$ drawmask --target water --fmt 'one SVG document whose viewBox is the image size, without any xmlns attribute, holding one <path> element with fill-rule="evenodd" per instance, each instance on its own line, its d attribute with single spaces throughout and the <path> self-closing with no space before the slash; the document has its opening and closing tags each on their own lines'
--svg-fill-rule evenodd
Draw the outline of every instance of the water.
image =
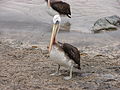
<svg viewBox="0 0 120 90">
<path fill-rule="evenodd" d="M 71 23 L 71 27 L 70 30 L 82 32 L 86 32 L 86 33 L 90 32 L 90 30 L 92 26 L 96 20 L 102 17 L 114 15 L 120 15 L 120 0 L 63 0 L 69 3 L 71 5 L 72 17 L 71 19 L 66 18 L 63 18 L 62 22 L 64 22 L 64 19 L 66 19 Z M 48 15 L 45 1 L 43 0 L 1 0 L 0 3 L 0 12 L 1 10 L 0 16 L 0 20 L 7 21 L 20 21 L 18 22 L 27 21 L 40 22 L 44 23 L 51 24 L 52 18 L 50 15 Z"/>
<path fill-rule="evenodd" d="M 53 16 L 52 18 L 47 12 L 47 6 L 45 1 L 43 0 L 0 0 L 0 32 L 3 32 L 8 36 L 8 38 L 24 40 L 27 41 L 27 39 L 41 42 L 48 42 L 49 40 L 48 36 L 50 36 L 52 20 Z M 71 26 L 70 28 L 70 32 L 62 32 L 59 34 L 61 39 L 63 41 L 71 43 L 78 45 L 82 43 L 83 45 L 83 41 L 89 45 L 93 45 L 93 42 L 98 44 L 99 41 L 99 45 L 104 42 L 105 44 L 107 41 L 111 43 L 108 44 L 119 42 L 120 34 L 120 30 L 112 32 L 107 33 L 95 34 L 97 35 L 91 34 L 91 28 L 96 20 L 100 19 L 99 18 L 113 15 L 117 15 L 120 16 L 120 0 L 63 0 L 69 3 L 71 5 L 72 17 L 71 19 L 67 18 L 62 18 L 62 22 L 66 22 L 66 21 L 70 22 Z M 66 38 L 67 34 L 69 38 Z M 14 35 L 13 33 L 14 30 Z M 6 33 L 10 32 L 7 34 Z M 115 41 L 117 42 L 112 42 Z M 61 36 L 62 34 L 62 38 Z"/>
</svg>

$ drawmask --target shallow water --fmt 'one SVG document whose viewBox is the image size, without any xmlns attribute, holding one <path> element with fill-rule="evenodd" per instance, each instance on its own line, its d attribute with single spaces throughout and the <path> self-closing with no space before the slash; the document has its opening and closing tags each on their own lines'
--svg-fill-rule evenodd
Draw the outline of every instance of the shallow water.
<svg viewBox="0 0 120 90">
<path fill-rule="evenodd" d="M 120 0 L 63 0 L 67 2 L 71 5 L 72 17 L 71 19 L 67 18 L 62 18 L 62 22 L 67 21 L 69 21 L 71 24 L 71 29 L 70 27 L 71 32 L 72 30 L 76 31 L 89 33 L 92 26 L 96 20 L 102 17 L 114 15 L 120 15 Z M 0 3 L 0 21 L 13 21 L 26 22 L 38 22 L 50 24 L 52 23 L 52 16 L 48 15 L 47 10 L 46 2 L 43 0 L 1 0 Z"/>
</svg>

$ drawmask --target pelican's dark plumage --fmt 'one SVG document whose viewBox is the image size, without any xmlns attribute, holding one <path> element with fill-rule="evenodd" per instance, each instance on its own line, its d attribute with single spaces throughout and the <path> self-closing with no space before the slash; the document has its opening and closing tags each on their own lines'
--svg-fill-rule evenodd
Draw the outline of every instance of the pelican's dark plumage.
<svg viewBox="0 0 120 90">
<path fill-rule="evenodd" d="M 58 42 L 60 47 L 61 47 L 67 56 L 77 64 L 77 68 L 80 69 L 80 53 L 78 49 L 72 45 L 71 44 Z"/>
<path fill-rule="evenodd" d="M 68 3 L 61 1 L 57 0 L 59 1 L 52 1 L 50 2 L 50 6 L 53 10 L 57 11 L 60 15 L 65 15 L 69 17 L 70 18 L 71 18 L 71 14 L 70 5 Z M 48 0 L 44 0 L 47 2 L 48 4 Z"/>
</svg>

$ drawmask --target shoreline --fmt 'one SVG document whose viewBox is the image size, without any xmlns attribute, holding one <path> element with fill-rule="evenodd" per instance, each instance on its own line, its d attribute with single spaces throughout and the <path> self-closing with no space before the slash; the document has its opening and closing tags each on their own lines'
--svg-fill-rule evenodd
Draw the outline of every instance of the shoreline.
<svg viewBox="0 0 120 90">
<path fill-rule="evenodd" d="M 108 32 L 97 34 L 88 34 L 84 33 L 70 32 L 60 31 L 58 35 L 58 41 L 65 43 L 63 42 L 65 42 L 77 47 L 78 49 L 84 53 L 89 53 L 87 54 L 92 55 L 94 56 L 99 54 L 104 55 L 108 55 L 106 56 L 112 57 L 116 56 L 116 53 L 119 52 L 120 45 L 120 41 L 119 37 L 120 37 L 118 32 L 120 31 L 118 30 L 119 31 Z M 16 30 L 15 28 L 7 30 L 3 28 L 1 28 L 0 33 L 0 38 L 3 42 L 10 43 L 8 44 L 14 47 L 21 48 L 21 47 L 25 48 L 27 47 L 36 46 L 44 50 L 46 50 L 49 43 L 49 38 L 51 33 L 52 32 L 47 29 L 47 31 L 35 30 L 32 31 L 22 30 L 26 28 L 24 28 L 21 30 Z M 66 38 L 67 37 L 69 38 Z"/>
</svg>

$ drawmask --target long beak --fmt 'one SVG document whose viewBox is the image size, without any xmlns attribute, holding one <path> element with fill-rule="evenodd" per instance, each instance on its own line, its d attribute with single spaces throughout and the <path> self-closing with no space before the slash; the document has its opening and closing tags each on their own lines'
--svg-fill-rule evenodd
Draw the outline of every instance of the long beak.
<svg viewBox="0 0 120 90">
<path fill-rule="evenodd" d="M 58 32 L 59 28 L 59 24 L 53 24 L 52 32 L 50 41 L 49 48 L 49 54 L 52 48 L 52 46 L 55 41 L 57 32 Z"/>
</svg>

